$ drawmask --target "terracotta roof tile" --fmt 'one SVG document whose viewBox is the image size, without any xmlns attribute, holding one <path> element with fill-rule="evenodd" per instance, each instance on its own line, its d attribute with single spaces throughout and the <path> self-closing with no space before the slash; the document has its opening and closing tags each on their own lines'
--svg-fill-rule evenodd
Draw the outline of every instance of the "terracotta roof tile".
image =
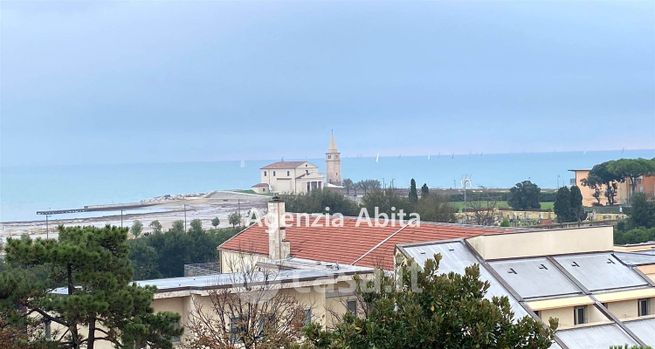
<svg viewBox="0 0 655 349">
<path fill-rule="evenodd" d="M 319 227 L 308 227 L 305 220 L 296 225 L 294 221 L 286 227 L 286 240 L 290 242 L 292 257 L 372 267 L 381 267 L 387 270 L 393 270 L 395 245 L 403 243 L 410 243 L 465 238 L 487 234 L 496 234 L 509 231 L 501 228 L 474 226 L 440 223 L 423 223 L 418 227 L 408 226 L 404 227 L 399 225 L 383 227 L 371 227 L 366 224 L 356 225 L 356 219 L 351 217 L 345 217 L 343 227 L 331 227 L 321 223 Z M 268 234 L 265 226 L 252 225 L 221 245 L 220 249 L 240 251 L 268 255 Z M 324 223 L 324 217 L 319 221 Z"/>
</svg>

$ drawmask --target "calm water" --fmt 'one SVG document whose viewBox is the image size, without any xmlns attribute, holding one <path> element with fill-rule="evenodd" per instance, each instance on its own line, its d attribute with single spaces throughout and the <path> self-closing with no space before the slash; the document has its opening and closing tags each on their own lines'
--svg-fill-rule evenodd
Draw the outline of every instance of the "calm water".
<svg viewBox="0 0 655 349">
<path fill-rule="evenodd" d="M 240 161 L 216 162 L 67 166 L 0 167 L 0 221 L 32 220 L 41 218 L 35 214 L 36 210 L 74 208 L 86 205 L 131 202 L 167 194 L 206 192 L 219 189 L 248 188 L 259 181 L 259 168 L 271 161 L 246 161 L 243 168 Z M 441 155 L 401 157 L 380 157 L 378 161 L 370 157 L 346 158 L 342 159 L 342 172 L 344 176 L 356 180 L 374 178 L 389 184 L 393 181 L 396 187 L 407 186 L 411 178 L 416 178 L 418 184 L 426 183 L 431 187 L 451 188 L 460 186 L 462 176 L 470 176 L 473 187 L 509 187 L 520 180 L 529 179 L 545 188 L 553 188 L 560 184 L 568 183 L 571 176 L 569 169 L 590 167 L 594 164 L 608 160 L 624 157 L 655 157 L 655 150 L 626 151 L 537 153 L 529 154 L 509 154 Z M 323 159 L 312 159 L 323 170 L 325 166 Z"/>
</svg>

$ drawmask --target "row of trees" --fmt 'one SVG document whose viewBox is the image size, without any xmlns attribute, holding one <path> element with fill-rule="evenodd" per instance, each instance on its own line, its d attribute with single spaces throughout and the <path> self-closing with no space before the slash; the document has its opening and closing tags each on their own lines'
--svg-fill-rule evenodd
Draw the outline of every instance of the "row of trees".
<svg viewBox="0 0 655 349">
<path fill-rule="evenodd" d="M 374 185 L 362 198 L 360 205 L 337 192 L 328 190 L 316 191 L 301 195 L 285 195 L 281 197 L 285 201 L 286 209 L 290 212 L 325 213 L 328 206 L 330 213 L 340 213 L 346 216 L 359 216 L 361 208 L 366 208 L 371 215 L 377 207 L 379 212 L 388 214 L 397 213 L 402 209 L 405 213 L 416 212 L 420 214 L 422 220 L 429 221 L 454 222 L 456 209 L 450 205 L 445 196 L 431 193 L 425 183 L 421 189 L 420 199 L 416 189 L 416 183 L 413 178 L 410 186 L 415 189 L 410 191 L 407 197 L 401 196 L 398 191 L 390 188 L 384 189 Z"/>
<path fill-rule="evenodd" d="M 635 193 L 637 184 L 639 177 L 646 175 L 655 174 L 655 158 L 651 159 L 637 158 L 639 159 L 623 159 L 607 161 L 593 166 L 589 173 L 587 178 L 582 181 L 584 185 L 594 190 L 593 196 L 597 201 L 596 205 L 601 205 L 601 199 L 603 195 L 610 206 L 615 204 L 618 187 L 618 183 L 629 182 L 631 195 Z"/>
<path fill-rule="evenodd" d="M 381 183 L 377 180 L 371 179 L 362 180 L 354 183 L 351 179 L 347 178 L 342 181 L 342 184 L 346 192 L 346 195 L 353 193 L 354 196 L 358 196 L 358 192 L 364 193 L 362 194 L 365 195 L 369 192 L 374 190 L 378 190 L 382 189 Z"/>
<path fill-rule="evenodd" d="M 237 233 L 241 229 L 237 227 L 218 229 L 216 224 L 213 229 L 204 230 L 201 220 L 192 220 L 189 229 L 185 231 L 183 221 L 175 221 L 170 229 L 164 232 L 161 228 L 153 229 L 153 233 L 141 237 L 137 239 L 133 239 L 128 242 L 129 256 L 133 266 L 135 280 L 184 276 L 184 264 L 217 262 L 217 254 L 216 247 Z M 131 231 L 134 235 L 134 225 Z"/>
</svg>

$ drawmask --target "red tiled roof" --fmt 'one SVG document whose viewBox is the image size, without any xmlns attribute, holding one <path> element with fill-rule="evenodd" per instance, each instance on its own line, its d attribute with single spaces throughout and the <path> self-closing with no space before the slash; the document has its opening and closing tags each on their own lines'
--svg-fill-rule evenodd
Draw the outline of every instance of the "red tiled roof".
<svg viewBox="0 0 655 349">
<path fill-rule="evenodd" d="M 265 183 L 259 183 L 254 185 L 251 187 L 256 188 L 263 187 L 268 188 L 269 186 L 269 184 Z"/>
<path fill-rule="evenodd" d="M 419 227 L 405 226 L 370 227 L 364 223 L 356 227 L 356 219 L 352 217 L 345 217 L 343 227 L 326 226 L 321 223 L 319 227 L 308 227 L 304 220 L 298 225 L 294 223 L 289 224 L 286 229 L 286 240 L 290 242 L 292 257 L 338 263 L 372 267 L 381 267 L 386 270 L 392 270 L 394 265 L 394 253 L 395 245 L 403 243 L 411 243 L 472 237 L 479 235 L 500 233 L 507 231 L 501 228 L 474 226 L 440 223 L 428 223 L 422 222 Z M 226 250 L 233 250 L 268 255 L 268 235 L 266 227 L 255 224 L 249 227 L 231 239 L 222 244 L 220 248 Z M 314 220 L 312 216 L 310 225 Z M 323 217 L 320 222 L 325 222 Z"/>
</svg>

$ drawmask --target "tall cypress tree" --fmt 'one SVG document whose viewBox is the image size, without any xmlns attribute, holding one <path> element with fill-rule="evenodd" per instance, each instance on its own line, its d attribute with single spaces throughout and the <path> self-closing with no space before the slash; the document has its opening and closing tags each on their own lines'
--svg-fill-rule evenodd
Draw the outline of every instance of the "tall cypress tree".
<svg viewBox="0 0 655 349">
<path fill-rule="evenodd" d="M 554 205 L 554 211 L 557 216 L 557 221 L 561 223 L 562 222 L 569 222 L 573 220 L 571 212 L 571 195 L 570 191 L 568 187 L 564 186 L 557 191 L 556 198 Z"/>
<path fill-rule="evenodd" d="M 410 202 L 415 203 L 419 202 L 418 201 L 418 195 L 417 190 L 416 183 L 415 179 L 412 178 L 410 182 L 410 189 L 408 198 Z"/>
</svg>

